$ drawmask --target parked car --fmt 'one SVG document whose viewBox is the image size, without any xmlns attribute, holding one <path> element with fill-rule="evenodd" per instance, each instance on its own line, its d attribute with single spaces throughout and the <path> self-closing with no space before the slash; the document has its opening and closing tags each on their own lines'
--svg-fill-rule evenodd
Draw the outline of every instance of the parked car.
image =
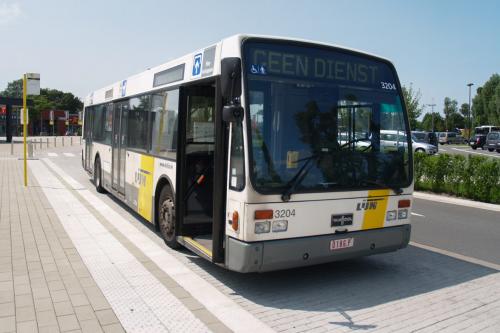
<svg viewBox="0 0 500 333">
<path fill-rule="evenodd" d="M 390 130 L 380 130 L 380 140 L 381 146 L 386 149 L 394 147 L 401 146 L 406 147 L 406 135 L 400 131 Z M 437 147 L 428 143 L 420 142 L 416 137 L 412 135 L 412 147 L 414 152 L 420 152 L 425 153 L 431 155 L 437 153 Z"/>
<path fill-rule="evenodd" d="M 439 142 L 441 145 L 446 144 L 457 144 L 462 143 L 464 142 L 464 138 L 459 134 L 455 132 L 440 132 L 439 135 Z"/>
<path fill-rule="evenodd" d="M 485 147 L 491 152 L 498 149 L 496 148 L 500 146 L 500 132 L 491 132 L 487 134 L 485 142 Z"/>
<path fill-rule="evenodd" d="M 438 138 L 437 133 L 433 132 L 419 131 L 412 131 L 412 134 L 418 142 L 422 142 L 430 144 L 434 146 L 438 149 Z"/>
<path fill-rule="evenodd" d="M 473 138 L 470 140 L 469 145 L 470 145 L 472 149 L 476 150 L 478 148 L 485 149 L 484 147 L 486 140 L 486 135 L 482 134 L 475 134 Z"/>
<path fill-rule="evenodd" d="M 473 138 L 469 143 L 472 149 L 476 150 L 478 148 L 485 149 L 486 137 L 488 133 L 493 132 L 500 132 L 500 127 L 496 126 L 486 125 L 478 127 L 475 128 L 475 134 Z"/>
</svg>

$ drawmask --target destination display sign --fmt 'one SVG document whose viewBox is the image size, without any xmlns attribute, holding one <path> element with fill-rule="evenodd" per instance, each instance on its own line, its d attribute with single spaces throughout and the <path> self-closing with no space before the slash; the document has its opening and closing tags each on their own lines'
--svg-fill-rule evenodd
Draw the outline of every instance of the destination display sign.
<svg viewBox="0 0 500 333">
<path fill-rule="evenodd" d="M 331 50 L 293 45 L 249 42 L 246 45 L 246 71 L 250 74 L 264 76 L 278 76 L 308 80 L 330 81 L 331 82 L 367 86 L 387 90 L 396 90 L 396 85 L 392 71 L 386 63 L 373 60 L 367 57 Z"/>
</svg>

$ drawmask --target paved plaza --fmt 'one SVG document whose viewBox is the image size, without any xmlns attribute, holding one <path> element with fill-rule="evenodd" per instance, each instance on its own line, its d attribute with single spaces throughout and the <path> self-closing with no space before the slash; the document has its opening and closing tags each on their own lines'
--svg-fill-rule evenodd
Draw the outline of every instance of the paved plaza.
<svg viewBox="0 0 500 333">
<path fill-rule="evenodd" d="M 40 187 L 30 176 L 30 186 L 26 188 L 22 187 L 23 163 L 16 158 L 21 155 L 9 156 L 4 148 L 10 149 L 10 145 L 3 145 L 0 160 L 0 326 L 0 332 L 37 332 L 80 331 L 93 332 L 124 332 L 123 328 L 110 305 L 92 277 L 71 240 L 47 200 Z M 20 152 L 20 145 L 16 145 L 16 152 Z"/>
</svg>

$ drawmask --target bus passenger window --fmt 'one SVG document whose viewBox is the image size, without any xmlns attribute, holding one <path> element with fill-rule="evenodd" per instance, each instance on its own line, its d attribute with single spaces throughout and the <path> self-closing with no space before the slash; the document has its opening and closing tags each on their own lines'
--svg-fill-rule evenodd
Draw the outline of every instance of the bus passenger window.
<svg viewBox="0 0 500 333">
<path fill-rule="evenodd" d="M 178 126 L 177 121 L 179 97 L 179 90 L 174 90 L 170 91 L 164 91 L 153 94 L 152 98 L 151 119 L 151 140 L 150 138 L 152 154 L 172 159 L 176 159 L 177 143 L 177 130 Z"/>
<path fill-rule="evenodd" d="M 130 109 L 128 113 L 128 127 L 129 131 L 128 136 L 128 147 L 131 148 L 146 152 L 147 150 L 148 117 L 149 101 L 149 95 L 139 97 L 130 99 Z"/>
</svg>

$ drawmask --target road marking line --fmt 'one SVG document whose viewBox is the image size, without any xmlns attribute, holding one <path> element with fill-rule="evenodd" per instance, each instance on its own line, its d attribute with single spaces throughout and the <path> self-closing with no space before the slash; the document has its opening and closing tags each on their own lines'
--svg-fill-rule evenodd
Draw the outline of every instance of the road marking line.
<svg viewBox="0 0 500 333">
<path fill-rule="evenodd" d="M 72 153 L 64 153 L 62 154 L 68 157 L 74 157 L 76 156 Z"/>
<path fill-rule="evenodd" d="M 92 276 L 115 312 L 126 331 L 133 332 L 139 331 L 156 332 L 183 332 L 187 331 L 206 332 L 207 328 L 192 312 L 142 265 L 97 219 L 62 182 L 58 180 L 45 164 L 40 161 L 31 161 L 29 165 L 48 200 Z"/>
<path fill-rule="evenodd" d="M 410 214 L 416 216 L 424 218 L 426 217 L 424 215 L 413 212 Z"/>
<path fill-rule="evenodd" d="M 497 156 L 495 155 L 484 153 L 472 151 L 467 150 L 463 149 L 455 148 L 451 148 L 458 151 L 460 151 L 465 152 L 473 154 L 476 154 L 489 157 L 500 158 L 500 155 Z"/>
<path fill-rule="evenodd" d="M 77 181 L 48 159 L 42 159 L 48 166 L 75 190 L 110 223 L 156 264 L 160 268 L 202 304 L 225 325 L 235 332 L 262 333 L 274 331 L 265 324 L 194 272 L 172 255 L 149 238 L 92 192 L 86 189 L 82 190 L 83 186 Z"/>
<path fill-rule="evenodd" d="M 440 147 L 439 151 L 443 151 L 446 152 L 448 150 L 441 148 Z"/>
<path fill-rule="evenodd" d="M 459 198 L 455 198 L 438 195 L 429 193 L 421 192 L 413 192 L 413 196 L 418 199 L 421 199 L 430 201 L 434 201 L 451 204 L 462 206 L 500 212 L 500 205 L 480 202 Z"/>
<path fill-rule="evenodd" d="M 49 157 L 56 157 L 59 155 L 56 153 L 49 152 L 47 153 Z"/>
<path fill-rule="evenodd" d="M 409 244 L 416 247 L 444 255 L 457 259 L 475 264 L 496 270 L 500 272 L 500 265 L 475 258 L 463 255 L 453 252 L 441 249 L 431 246 L 419 243 L 414 242 L 410 241 Z"/>
</svg>

